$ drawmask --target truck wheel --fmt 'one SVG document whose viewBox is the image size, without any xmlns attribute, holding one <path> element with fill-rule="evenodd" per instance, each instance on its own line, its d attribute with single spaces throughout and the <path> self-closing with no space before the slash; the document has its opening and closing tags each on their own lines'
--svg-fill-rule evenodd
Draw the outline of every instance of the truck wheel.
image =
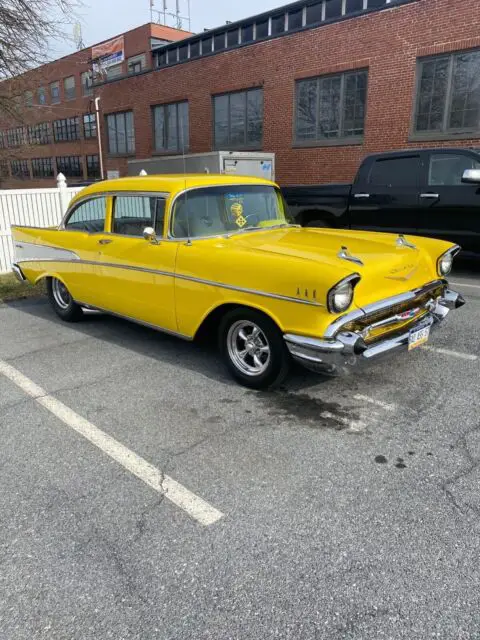
<svg viewBox="0 0 480 640">
<path fill-rule="evenodd" d="M 227 313 L 222 320 L 219 332 L 219 345 L 221 354 L 229 372 L 240 384 L 253 389 L 264 389 L 278 386 L 288 374 L 290 366 L 290 356 L 281 332 L 275 323 L 262 313 L 252 309 L 244 308 L 238 308 Z"/>
<path fill-rule="evenodd" d="M 330 226 L 323 220 L 311 220 L 307 222 L 306 222 L 304 226 L 306 227 L 327 228 Z"/>
<path fill-rule="evenodd" d="M 49 300 L 56 314 L 63 320 L 69 322 L 77 322 L 82 318 L 83 314 L 82 309 L 73 299 L 65 284 L 56 278 L 48 278 L 47 283 L 47 292 Z"/>
</svg>

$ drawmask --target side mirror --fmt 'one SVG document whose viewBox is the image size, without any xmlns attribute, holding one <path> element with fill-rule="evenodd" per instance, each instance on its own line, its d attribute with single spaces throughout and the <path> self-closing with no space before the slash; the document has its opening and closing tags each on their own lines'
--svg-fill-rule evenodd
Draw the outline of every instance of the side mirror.
<svg viewBox="0 0 480 640">
<path fill-rule="evenodd" d="M 462 179 L 462 183 L 473 184 L 480 184 L 480 169 L 468 169 L 463 172 Z"/>
<path fill-rule="evenodd" d="M 153 244 L 159 244 L 154 228 L 150 227 L 146 227 L 143 232 L 143 236 L 147 241 L 152 243 Z"/>
</svg>

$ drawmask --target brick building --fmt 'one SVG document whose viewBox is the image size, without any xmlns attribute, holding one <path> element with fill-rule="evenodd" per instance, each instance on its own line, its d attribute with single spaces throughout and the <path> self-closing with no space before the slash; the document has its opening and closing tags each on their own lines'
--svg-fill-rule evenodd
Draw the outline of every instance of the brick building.
<svg viewBox="0 0 480 640">
<path fill-rule="evenodd" d="M 247 19 L 187 38 L 185 33 L 169 34 L 173 42 L 146 52 L 145 68 L 134 74 L 123 68 L 123 74 L 101 79 L 91 91 L 100 98 L 105 169 L 126 174 L 128 157 L 147 158 L 157 154 L 181 153 L 183 146 L 191 153 L 222 149 L 262 150 L 276 153 L 277 180 L 283 184 L 350 180 L 365 153 L 405 147 L 451 145 L 480 146 L 480 17 L 477 0 L 304 0 Z M 17 151 L 32 157 L 75 154 L 82 158 L 99 152 L 96 139 L 84 139 L 77 142 L 58 142 L 54 148 L 42 144 Z M 80 52 L 46 67 L 58 65 L 58 78 L 81 73 L 85 55 Z M 87 100 L 65 104 L 82 118 L 87 109 Z M 134 56 L 141 47 L 126 47 L 126 56 Z M 19 180 L 7 179 L 8 186 L 19 185 Z M 41 70 L 28 74 L 32 81 Z"/>
</svg>

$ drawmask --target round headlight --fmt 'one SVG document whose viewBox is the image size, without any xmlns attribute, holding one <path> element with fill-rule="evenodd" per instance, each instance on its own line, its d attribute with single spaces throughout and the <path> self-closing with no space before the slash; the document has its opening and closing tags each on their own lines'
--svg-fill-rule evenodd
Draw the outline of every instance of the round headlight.
<svg viewBox="0 0 480 640">
<path fill-rule="evenodd" d="M 352 303 L 354 290 L 352 284 L 349 282 L 340 285 L 331 291 L 330 296 L 329 302 L 330 310 L 337 313 L 340 313 L 348 309 Z"/>
<path fill-rule="evenodd" d="M 439 275 L 444 276 L 448 275 L 451 271 L 453 263 L 453 254 L 449 253 L 443 256 L 439 259 L 438 266 Z"/>
</svg>

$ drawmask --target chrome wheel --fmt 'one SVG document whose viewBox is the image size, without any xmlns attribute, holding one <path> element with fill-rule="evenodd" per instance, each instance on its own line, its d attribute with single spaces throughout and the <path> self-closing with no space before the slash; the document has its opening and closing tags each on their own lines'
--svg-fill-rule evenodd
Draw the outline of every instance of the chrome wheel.
<svg viewBox="0 0 480 640">
<path fill-rule="evenodd" d="M 57 279 L 53 278 L 52 281 L 52 292 L 55 302 L 62 310 L 66 310 L 70 306 L 72 299 L 66 287 L 62 282 Z"/>
<path fill-rule="evenodd" d="M 263 331 L 254 322 L 242 320 L 233 323 L 229 329 L 227 336 L 227 347 L 229 356 L 232 362 L 239 371 L 249 376 L 257 376 L 263 374 L 269 366 L 271 357 L 271 352 L 270 345 Z"/>
</svg>

